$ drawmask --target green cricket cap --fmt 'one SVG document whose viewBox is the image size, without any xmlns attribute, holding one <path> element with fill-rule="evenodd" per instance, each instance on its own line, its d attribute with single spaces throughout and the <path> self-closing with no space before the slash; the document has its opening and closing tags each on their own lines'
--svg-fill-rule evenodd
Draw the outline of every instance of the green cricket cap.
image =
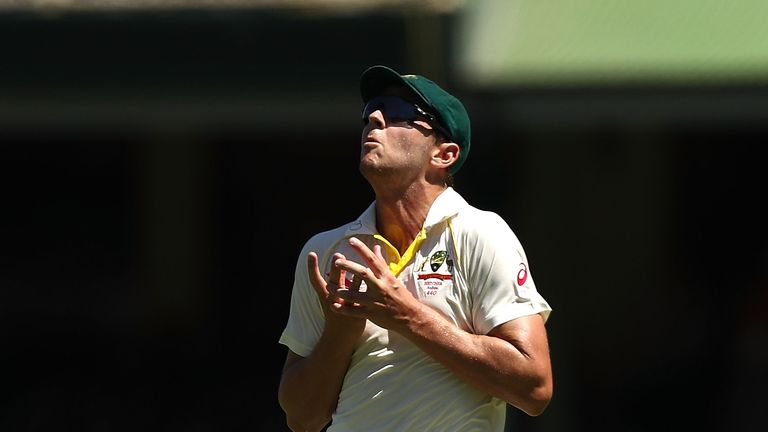
<svg viewBox="0 0 768 432">
<path fill-rule="evenodd" d="M 401 85 L 409 89 L 420 102 L 419 106 L 433 114 L 440 125 L 450 134 L 449 139 L 460 146 L 459 157 L 451 168 L 451 173 L 456 173 L 464 163 L 470 150 L 470 120 L 467 112 L 461 101 L 424 76 L 408 74 L 401 74 L 391 68 L 381 65 L 374 65 L 364 71 L 360 79 L 360 89 L 363 103 L 367 103 L 372 98 L 378 96 L 388 87 L 392 85 Z"/>
</svg>

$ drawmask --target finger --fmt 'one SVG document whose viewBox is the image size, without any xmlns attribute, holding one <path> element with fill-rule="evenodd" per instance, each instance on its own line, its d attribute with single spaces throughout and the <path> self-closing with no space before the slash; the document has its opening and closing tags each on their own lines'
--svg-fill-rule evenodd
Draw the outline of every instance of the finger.
<svg viewBox="0 0 768 432">
<path fill-rule="evenodd" d="M 380 246 L 379 247 L 379 254 L 374 253 L 370 248 L 357 238 L 351 237 L 349 241 L 350 246 L 354 248 L 367 263 L 375 276 L 378 277 L 385 274 L 389 271 L 386 261 L 382 256 Z M 376 248 L 378 244 L 373 247 Z"/>
<path fill-rule="evenodd" d="M 326 298 L 328 296 L 329 292 L 327 288 L 327 284 L 319 268 L 319 258 L 315 252 L 309 252 L 307 259 L 307 263 L 310 281 L 317 294 L 322 298 Z"/>
<path fill-rule="evenodd" d="M 377 244 L 375 244 L 373 248 L 374 255 L 383 261 L 387 262 L 383 256 L 382 252 L 381 245 Z"/>
<path fill-rule="evenodd" d="M 376 277 L 371 270 L 371 269 L 353 261 L 347 260 L 340 260 L 335 263 L 346 272 L 351 273 L 355 275 L 352 285 L 355 286 L 356 284 L 356 290 L 358 290 L 360 285 L 364 280 L 369 282 Z"/>
<path fill-rule="evenodd" d="M 329 282 L 334 284 L 340 287 L 345 287 L 346 283 L 345 284 L 346 272 L 335 264 L 339 260 L 344 260 L 345 256 L 343 254 L 336 252 L 338 253 L 334 253 L 332 261 L 333 265 L 331 267 L 329 275 Z"/>
<path fill-rule="evenodd" d="M 347 290 L 343 290 L 338 292 L 338 296 L 342 303 L 348 305 L 360 304 L 364 299 L 364 294 L 357 291 Z"/>
<path fill-rule="evenodd" d="M 363 277 L 359 275 L 355 274 L 354 278 L 351 285 L 349 286 L 349 290 L 355 291 L 359 291 L 361 285 L 363 281 Z"/>
<path fill-rule="evenodd" d="M 365 306 L 364 302 L 369 301 L 365 294 L 358 291 L 343 290 L 339 292 L 339 301 L 338 303 L 339 307 L 335 307 L 334 311 L 351 316 L 361 316 L 360 313 L 365 311 Z"/>
</svg>

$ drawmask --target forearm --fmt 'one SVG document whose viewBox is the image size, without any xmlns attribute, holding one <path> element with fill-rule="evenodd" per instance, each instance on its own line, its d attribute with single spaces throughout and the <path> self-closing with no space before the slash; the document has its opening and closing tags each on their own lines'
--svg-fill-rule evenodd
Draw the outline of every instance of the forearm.
<svg viewBox="0 0 768 432">
<path fill-rule="evenodd" d="M 400 332 L 431 357 L 442 364 L 467 383 L 481 390 L 499 398 L 531 415 L 539 415 L 548 403 L 552 392 L 551 369 L 546 338 L 543 345 L 534 338 L 520 337 L 514 331 L 504 335 L 504 339 L 495 335 L 478 335 L 469 333 L 457 327 L 428 306 L 424 305 L 404 323 Z M 537 315 L 520 319 L 539 319 Z"/>
<path fill-rule="evenodd" d="M 325 332 L 311 354 L 305 358 L 297 357 L 291 364 L 287 363 L 281 378 L 278 398 L 281 406 L 286 414 L 286 418 L 290 428 L 295 431 L 319 431 L 329 422 L 337 404 L 339 395 L 351 358 L 354 347 L 354 343 L 341 337 L 335 337 L 330 332 Z"/>
</svg>

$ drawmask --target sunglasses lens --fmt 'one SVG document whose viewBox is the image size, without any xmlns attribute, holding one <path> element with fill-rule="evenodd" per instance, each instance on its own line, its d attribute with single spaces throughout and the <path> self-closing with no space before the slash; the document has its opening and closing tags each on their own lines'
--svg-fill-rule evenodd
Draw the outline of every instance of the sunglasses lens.
<svg viewBox="0 0 768 432">
<path fill-rule="evenodd" d="M 385 118 L 389 120 L 414 120 L 416 117 L 416 112 L 414 104 L 406 101 L 398 97 L 392 96 L 381 96 L 371 99 L 365 106 L 362 115 L 363 122 L 366 122 L 371 113 L 377 110 L 381 110 Z"/>
</svg>

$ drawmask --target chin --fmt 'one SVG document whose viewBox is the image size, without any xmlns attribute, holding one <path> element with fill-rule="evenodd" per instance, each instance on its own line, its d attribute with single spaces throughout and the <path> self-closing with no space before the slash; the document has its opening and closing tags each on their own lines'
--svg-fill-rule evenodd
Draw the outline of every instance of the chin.
<svg viewBox="0 0 768 432">
<path fill-rule="evenodd" d="M 386 171 L 379 165 L 371 161 L 366 161 L 365 159 L 360 161 L 359 168 L 360 173 L 367 179 L 370 179 L 371 177 L 375 177 L 379 176 Z"/>
</svg>

